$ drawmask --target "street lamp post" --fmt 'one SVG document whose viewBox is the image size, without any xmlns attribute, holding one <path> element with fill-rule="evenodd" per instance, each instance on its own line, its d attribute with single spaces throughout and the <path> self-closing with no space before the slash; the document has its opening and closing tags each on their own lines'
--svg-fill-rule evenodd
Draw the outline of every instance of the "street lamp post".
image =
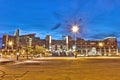
<svg viewBox="0 0 120 80">
<path fill-rule="evenodd" d="M 0 58 L 2 58 L 2 51 L 0 54 Z"/>
<path fill-rule="evenodd" d="M 99 44 L 100 50 L 101 55 L 102 53 L 102 48 L 104 45 L 101 41 Z"/>
<path fill-rule="evenodd" d="M 10 42 L 8 43 L 11 48 L 12 51 L 13 49 L 13 42 L 12 41 L 8 41 Z"/>
<path fill-rule="evenodd" d="M 11 51 L 13 51 L 13 42 L 11 41 L 9 41 L 8 44 L 11 48 Z M 10 56 L 12 60 L 12 56 L 13 56 L 10 52 Z"/>
<path fill-rule="evenodd" d="M 11 49 L 11 51 L 9 52 L 13 51 L 13 42 L 12 41 L 8 41 L 10 42 L 8 43 Z M 13 55 L 11 52 L 10 54 L 11 60 Z"/>
<path fill-rule="evenodd" d="M 75 49 L 76 51 L 76 46 L 77 48 L 76 43 L 76 35 L 79 30 L 79 27 L 76 25 L 74 25 L 74 27 L 73 25 L 71 29 L 72 31 L 75 35 Z"/>
<path fill-rule="evenodd" d="M 16 55 L 16 59 L 18 62 L 19 58 L 19 53 L 17 51 Z"/>
</svg>

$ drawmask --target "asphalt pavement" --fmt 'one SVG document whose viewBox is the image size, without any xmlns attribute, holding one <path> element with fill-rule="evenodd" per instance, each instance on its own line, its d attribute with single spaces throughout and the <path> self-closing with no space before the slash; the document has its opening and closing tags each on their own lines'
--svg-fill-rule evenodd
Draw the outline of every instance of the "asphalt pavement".
<svg viewBox="0 0 120 80">
<path fill-rule="evenodd" d="M 39 57 L 41 58 L 36 58 L 29 60 L 15 61 L 14 63 L 6 64 L 0 64 L 0 80 L 120 80 L 120 61 L 120 57 L 76 57 L 78 58 L 70 57 Z"/>
</svg>

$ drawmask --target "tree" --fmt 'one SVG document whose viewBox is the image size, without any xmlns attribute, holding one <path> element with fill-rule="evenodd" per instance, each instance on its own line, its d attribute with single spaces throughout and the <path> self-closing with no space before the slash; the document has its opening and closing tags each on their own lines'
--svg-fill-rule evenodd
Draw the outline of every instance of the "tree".
<svg viewBox="0 0 120 80">
<path fill-rule="evenodd" d="M 26 47 L 25 49 L 27 57 L 28 60 L 28 55 L 31 54 L 32 50 L 32 47 Z"/>
<path fill-rule="evenodd" d="M 38 46 L 38 44 L 35 48 L 35 52 L 38 54 L 43 55 L 45 55 L 46 48 L 42 47 L 44 46 Z"/>
</svg>

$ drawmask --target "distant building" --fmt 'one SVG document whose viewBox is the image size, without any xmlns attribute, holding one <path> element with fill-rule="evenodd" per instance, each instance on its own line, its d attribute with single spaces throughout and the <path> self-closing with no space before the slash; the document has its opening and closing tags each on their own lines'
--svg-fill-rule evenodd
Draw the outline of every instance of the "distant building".
<svg viewBox="0 0 120 80">
<path fill-rule="evenodd" d="M 95 41 L 87 40 L 88 41 L 81 39 L 77 39 L 77 51 L 78 49 L 79 53 L 84 54 L 89 54 L 93 53 L 94 54 L 98 54 L 98 56 L 100 52 L 102 56 L 103 55 L 118 55 L 118 48 L 117 39 L 114 37 L 108 37 L 102 40 Z M 73 43 L 74 45 L 74 40 Z"/>
<path fill-rule="evenodd" d="M 2 49 L 4 50 L 8 50 L 9 48 L 9 50 L 13 48 L 13 50 L 16 50 L 27 47 L 35 47 L 37 45 L 43 46 L 45 43 L 45 39 L 44 41 L 40 40 L 40 38 L 39 37 L 35 37 L 35 34 L 19 35 L 19 30 L 17 30 L 14 35 L 15 36 L 8 35 L 4 34 L 6 35 L 3 35 L 2 42 Z M 12 45 L 9 45 L 10 40 L 12 43 Z"/>
<path fill-rule="evenodd" d="M 78 51 L 80 55 L 118 55 L 118 49 L 117 38 L 113 37 L 108 37 L 102 40 L 96 40 L 98 41 L 90 40 L 86 40 L 79 38 L 76 39 L 76 41 L 74 40 L 69 36 L 64 36 L 64 39 L 62 40 L 54 40 L 53 41 L 52 36 L 48 35 L 46 36 L 45 40 L 38 38 L 40 37 L 35 37 L 35 34 L 19 35 L 19 30 L 17 30 L 14 35 L 15 36 L 7 35 L 3 35 L 2 45 L 2 49 L 5 50 L 11 49 L 16 50 L 18 50 L 22 48 L 29 47 L 35 47 L 37 45 L 45 47 L 46 49 L 53 52 L 55 51 L 59 52 L 66 51 L 73 51 L 77 50 Z M 9 45 L 9 43 L 11 40 L 13 44 L 11 45 Z"/>
<path fill-rule="evenodd" d="M 71 48 L 71 44 L 72 38 L 70 36 L 66 36 L 64 40 L 54 40 L 50 39 L 53 38 L 49 35 L 47 35 L 46 38 L 46 44 L 45 45 L 47 49 L 51 51 L 52 49 L 52 51 L 61 50 L 69 50 Z"/>
</svg>

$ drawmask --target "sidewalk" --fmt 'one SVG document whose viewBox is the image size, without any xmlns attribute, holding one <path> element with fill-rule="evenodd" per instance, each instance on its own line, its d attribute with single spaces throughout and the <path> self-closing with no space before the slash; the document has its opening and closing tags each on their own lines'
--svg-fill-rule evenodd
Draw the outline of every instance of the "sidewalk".
<svg viewBox="0 0 120 80">
<path fill-rule="evenodd" d="M 32 62 L 36 61 L 49 60 L 73 60 L 86 59 L 120 59 L 120 57 L 114 57 L 110 56 L 112 57 L 104 56 L 100 56 L 98 57 L 76 57 L 78 58 L 72 57 L 41 57 L 35 58 L 29 59 L 31 58 L 28 59 L 19 57 L 19 59 L 18 61 L 15 57 L 11 59 L 12 58 L 0 58 L 0 64 L 3 63 L 7 63 L 16 62 L 14 63 L 19 62 L 27 62 L 25 61 L 29 62 L 30 60 L 30 62 L 34 61 Z"/>
<path fill-rule="evenodd" d="M 0 63 L 5 63 L 12 62 L 16 61 L 14 59 L 4 58 L 0 58 Z"/>
</svg>

